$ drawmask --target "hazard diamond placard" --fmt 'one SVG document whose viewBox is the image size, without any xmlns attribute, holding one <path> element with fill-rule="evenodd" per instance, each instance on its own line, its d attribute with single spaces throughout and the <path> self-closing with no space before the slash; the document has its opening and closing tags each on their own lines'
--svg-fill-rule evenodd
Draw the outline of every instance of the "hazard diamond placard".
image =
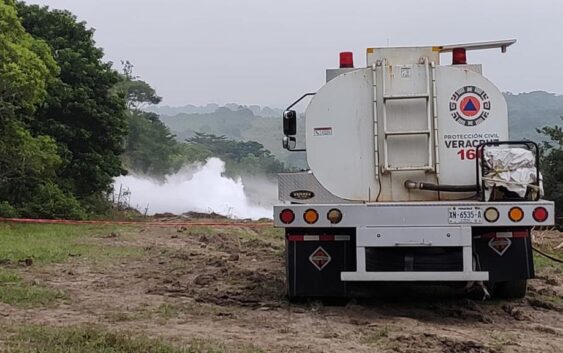
<svg viewBox="0 0 563 353">
<path fill-rule="evenodd" d="M 310 255 L 309 260 L 319 271 L 322 271 L 330 262 L 332 258 L 331 257 L 320 245 L 314 252 Z"/>
<path fill-rule="evenodd" d="M 488 244 L 491 249 L 496 252 L 499 256 L 503 256 L 511 245 L 512 243 L 513 242 L 509 239 L 511 238 L 503 237 L 495 237 L 490 240 Z"/>
</svg>

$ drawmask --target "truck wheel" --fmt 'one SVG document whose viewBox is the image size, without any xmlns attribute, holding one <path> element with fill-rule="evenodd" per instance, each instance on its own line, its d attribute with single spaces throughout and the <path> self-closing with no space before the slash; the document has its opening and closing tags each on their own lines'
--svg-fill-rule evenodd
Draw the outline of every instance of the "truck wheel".
<svg viewBox="0 0 563 353">
<path fill-rule="evenodd" d="M 498 298 L 505 299 L 520 299 L 525 297 L 527 289 L 527 280 L 515 280 L 513 281 L 499 282 L 495 284 L 494 289 L 494 296 Z"/>
<path fill-rule="evenodd" d="M 291 296 L 287 296 L 287 299 L 290 304 L 303 304 L 304 302 L 303 298 Z"/>
<path fill-rule="evenodd" d="M 341 297 L 335 297 L 333 298 L 324 298 L 323 297 L 322 302 L 324 306 L 335 307 L 343 307 L 347 305 L 349 303 L 350 299 L 345 297 L 339 298 Z"/>
<path fill-rule="evenodd" d="M 290 304 L 296 304 L 298 305 L 303 304 L 305 303 L 307 298 L 303 297 L 300 297 L 292 295 L 288 292 L 286 296 L 287 300 Z"/>
</svg>

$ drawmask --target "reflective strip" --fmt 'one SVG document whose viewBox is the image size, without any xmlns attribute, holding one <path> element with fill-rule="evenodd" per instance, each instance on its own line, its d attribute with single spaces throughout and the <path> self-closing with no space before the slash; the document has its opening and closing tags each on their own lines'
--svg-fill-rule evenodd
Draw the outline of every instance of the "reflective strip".
<svg viewBox="0 0 563 353">
<path fill-rule="evenodd" d="M 287 237 L 288 241 L 350 241 L 350 236 L 348 235 L 294 235 L 290 235 Z"/>
<path fill-rule="evenodd" d="M 529 233 L 527 230 L 522 230 L 524 231 L 518 231 L 512 232 L 512 237 L 515 238 L 524 238 L 528 237 Z"/>
<path fill-rule="evenodd" d="M 348 235 L 336 235 L 334 240 L 337 241 L 348 241 L 350 240 L 350 236 Z"/>
<path fill-rule="evenodd" d="M 528 233 L 529 234 L 527 230 L 518 230 L 520 231 L 506 232 L 493 232 L 481 234 L 482 235 L 475 237 L 478 238 L 484 238 L 486 239 L 498 237 L 496 238 L 524 238 L 528 237 Z"/>
</svg>

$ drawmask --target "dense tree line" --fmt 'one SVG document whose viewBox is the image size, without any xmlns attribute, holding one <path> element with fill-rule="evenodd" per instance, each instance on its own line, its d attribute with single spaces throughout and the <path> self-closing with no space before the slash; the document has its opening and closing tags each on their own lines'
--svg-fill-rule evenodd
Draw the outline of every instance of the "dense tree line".
<svg viewBox="0 0 563 353">
<path fill-rule="evenodd" d="M 202 161 L 212 156 L 225 157 L 230 173 L 235 175 L 247 166 L 253 168 L 251 173 L 283 169 L 282 165 L 258 144 L 228 141 L 221 137 L 202 135 L 200 139 L 183 143 L 177 141 L 156 114 L 141 110 L 148 105 L 160 103 L 161 99 L 149 84 L 132 75 L 132 64 L 125 62 L 122 74 L 113 69 L 112 63 L 103 61 L 103 51 L 94 44 L 94 32 L 68 11 L 54 10 L 11 0 L 0 0 L 0 216 L 83 218 L 105 212 L 108 208 L 107 193 L 111 191 L 113 178 L 129 171 L 160 177 L 175 172 L 187 163 Z"/>
<path fill-rule="evenodd" d="M 141 109 L 150 105 L 159 103 L 161 99 L 150 85 L 133 75 L 133 66 L 128 62 L 124 62 L 123 79 L 114 88 L 115 92 L 126 98 L 128 109 L 127 113 L 129 130 L 122 158 L 125 168 L 133 172 L 159 178 L 176 172 L 184 166 L 196 162 L 202 162 L 211 157 L 218 157 L 225 161 L 227 175 L 232 177 L 244 175 L 265 175 L 271 177 L 285 169 L 285 165 L 276 159 L 262 144 L 252 141 L 239 141 L 231 140 L 224 136 L 195 132 L 195 136 L 184 141 L 178 141 L 157 114 Z"/>
<path fill-rule="evenodd" d="M 563 128 L 557 125 L 553 127 L 544 127 L 536 131 L 548 137 L 550 141 L 544 142 L 543 147 L 542 168 L 544 189 L 546 198 L 555 202 L 556 208 L 556 215 L 558 224 L 563 225 Z"/>
<path fill-rule="evenodd" d="M 2 87 L 0 133 L 0 214 L 9 216 L 82 218 L 102 212 L 108 208 L 105 193 L 111 189 L 113 178 L 123 173 L 120 157 L 127 134 L 127 109 L 124 98 L 113 91 L 114 86 L 122 80 L 121 74 L 112 69 L 111 63 L 103 62 L 103 51 L 95 46 L 92 30 L 70 13 L 8 0 L 1 0 L 0 5 L 0 49 L 0 83 Z"/>
<path fill-rule="evenodd" d="M 236 141 L 227 139 L 225 136 L 217 136 L 212 134 L 200 133 L 196 132 L 195 136 L 187 140 L 189 145 L 197 148 L 201 151 L 206 151 L 209 156 L 217 156 L 225 161 L 227 174 L 231 176 L 244 175 L 264 175 L 272 177 L 286 169 L 285 165 L 274 157 L 269 150 L 265 149 L 263 145 L 254 141 Z"/>
<path fill-rule="evenodd" d="M 94 47 L 92 34 L 68 12 L 54 11 L 5 0 L 0 3 L 0 81 L 1 89 L 0 108 L 1 112 L 0 131 L 0 191 L 1 209 L 3 214 L 39 217 L 84 217 L 94 203 L 92 200 L 100 195 L 100 191 L 108 188 L 112 178 L 120 172 L 119 150 L 113 160 L 105 151 L 120 146 L 116 142 L 126 133 L 123 115 L 125 107 L 119 98 L 110 96 L 108 92 L 118 78 L 107 65 L 101 62 L 102 51 Z M 94 132 L 102 129 L 112 132 L 106 136 Z M 106 139 L 114 141 L 100 141 L 95 139 Z"/>
</svg>

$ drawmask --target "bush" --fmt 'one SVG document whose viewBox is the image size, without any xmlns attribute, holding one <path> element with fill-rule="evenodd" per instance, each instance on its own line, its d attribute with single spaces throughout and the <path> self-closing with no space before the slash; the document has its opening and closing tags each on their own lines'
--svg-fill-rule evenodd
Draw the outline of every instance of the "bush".
<svg viewBox="0 0 563 353">
<path fill-rule="evenodd" d="M 17 210 L 7 202 L 3 201 L 4 202 L 0 202 L 0 217 L 5 218 L 17 218 L 20 216 Z"/>
<path fill-rule="evenodd" d="M 61 190 L 55 183 L 48 183 L 46 184 L 40 185 L 36 188 L 34 196 L 27 202 L 25 207 L 20 210 L 26 217 L 37 218 L 54 218 L 77 219 L 77 220 L 86 218 L 86 214 L 84 210 L 77 199 Z"/>
</svg>

